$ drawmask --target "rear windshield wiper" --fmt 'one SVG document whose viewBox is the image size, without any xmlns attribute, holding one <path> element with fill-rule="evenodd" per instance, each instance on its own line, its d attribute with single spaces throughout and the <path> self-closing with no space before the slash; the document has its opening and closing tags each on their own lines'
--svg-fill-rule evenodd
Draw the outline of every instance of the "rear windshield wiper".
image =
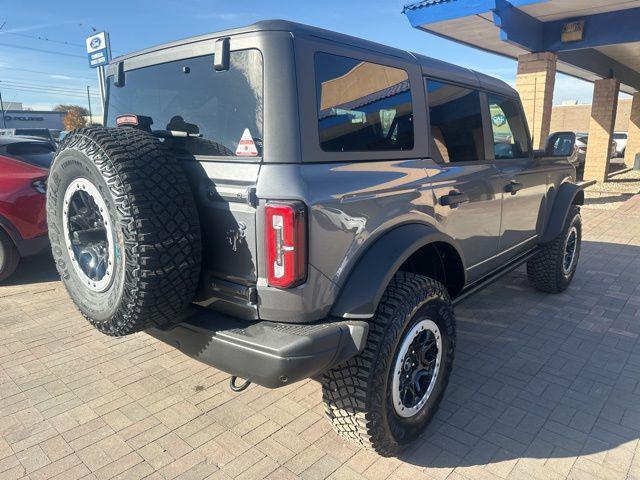
<svg viewBox="0 0 640 480">
<path fill-rule="evenodd" d="M 202 133 L 189 133 L 184 131 L 170 130 L 152 130 L 152 134 L 160 138 L 197 138 L 202 137 Z"/>
</svg>

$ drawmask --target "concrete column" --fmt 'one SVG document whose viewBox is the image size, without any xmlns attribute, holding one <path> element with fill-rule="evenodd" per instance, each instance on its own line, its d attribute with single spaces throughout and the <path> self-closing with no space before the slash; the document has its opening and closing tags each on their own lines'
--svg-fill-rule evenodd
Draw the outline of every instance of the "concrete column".
<svg viewBox="0 0 640 480">
<path fill-rule="evenodd" d="M 601 182 L 605 180 L 608 175 L 611 147 L 616 117 L 619 89 L 619 81 L 615 79 L 603 79 L 595 81 L 588 141 L 584 175 L 584 180 L 596 180 Z"/>
<path fill-rule="evenodd" d="M 640 92 L 636 92 L 633 96 L 628 129 L 628 139 L 624 158 L 625 164 L 629 167 L 633 167 L 635 162 L 636 155 L 640 153 Z"/>
<path fill-rule="evenodd" d="M 534 150 L 543 148 L 550 133 L 550 128 L 557 59 L 556 54 L 548 52 L 524 54 L 518 57 L 518 69 L 516 77 L 516 89 L 519 93 L 532 137 Z"/>
</svg>

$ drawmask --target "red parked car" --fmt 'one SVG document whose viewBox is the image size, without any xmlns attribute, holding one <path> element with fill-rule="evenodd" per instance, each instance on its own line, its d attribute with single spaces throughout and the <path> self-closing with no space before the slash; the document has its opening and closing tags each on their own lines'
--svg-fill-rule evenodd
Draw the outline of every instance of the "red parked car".
<svg viewBox="0 0 640 480">
<path fill-rule="evenodd" d="M 55 146 L 51 142 L 25 137 L 0 137 L 0 281 L 4 280 L 14 272 L 21 257 L 39 254 L 47 249 L 48 241 L 45 208 L 45 196 L 46 181 Z"/>
</svg>

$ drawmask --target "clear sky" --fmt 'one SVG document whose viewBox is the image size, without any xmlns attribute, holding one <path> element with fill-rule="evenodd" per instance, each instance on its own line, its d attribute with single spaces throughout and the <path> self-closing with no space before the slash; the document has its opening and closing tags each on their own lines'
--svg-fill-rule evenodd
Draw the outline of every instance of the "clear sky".
<svg viewBox="0 0 640 480">
<path fill-rule="evenodd" d="M 91 34 L 93 28 L 110 32 L 112 49 L 115 55 L 194 35 L 252 23 L 258 20 L 279 18 L 301 22 L 345 33 L 416 52 L 478 70 L 513 84 L 517 62 L 451 42 L 414 29 L 402 13 L 403 0 L 320 0 L 316 1 L 294 0 L 269 1 L 249 0 L 240 1 L 174 0 L 113 0 L 98 2 L 74 0 L 55 1 L 35 0 L 0 0 L 0 46 L 0 89 L 4 101 L 20 101 L 33 109 L 50 108 L 57 103 L 73 103 L 87 106 L 86 85 L 90 85 L 93 95 L 98 92 L 95 72 L 88 67 L 84 44 L 85 37 Z M 590 104 L 593 89 L 592 84 L 558 74 L 554 103 L 573 99 Z M 93 96 L 95 109 L 98 97 Z"/>
</svg>

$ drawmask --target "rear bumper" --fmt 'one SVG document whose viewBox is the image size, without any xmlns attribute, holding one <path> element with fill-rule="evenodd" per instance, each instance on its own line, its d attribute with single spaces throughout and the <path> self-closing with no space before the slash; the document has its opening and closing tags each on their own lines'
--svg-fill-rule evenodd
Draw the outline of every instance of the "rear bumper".
<svg viewBox="0 0 640 480">
<path fill-rule="evenodd" d="M 196 359 L 228 373 L 270 388 L 277 388 L 307 378 L 315 376 L 361 352 L 364 348 L 368 332 L 368 323 L 359 321 L 338 321 L 328 320 L 322 323 L 306 324 L 289 324 L 264 321 L 243 321 L 211 311 L 202 311 L 169 330 L 149 329 L 147 333 Z"/>
</svg>

